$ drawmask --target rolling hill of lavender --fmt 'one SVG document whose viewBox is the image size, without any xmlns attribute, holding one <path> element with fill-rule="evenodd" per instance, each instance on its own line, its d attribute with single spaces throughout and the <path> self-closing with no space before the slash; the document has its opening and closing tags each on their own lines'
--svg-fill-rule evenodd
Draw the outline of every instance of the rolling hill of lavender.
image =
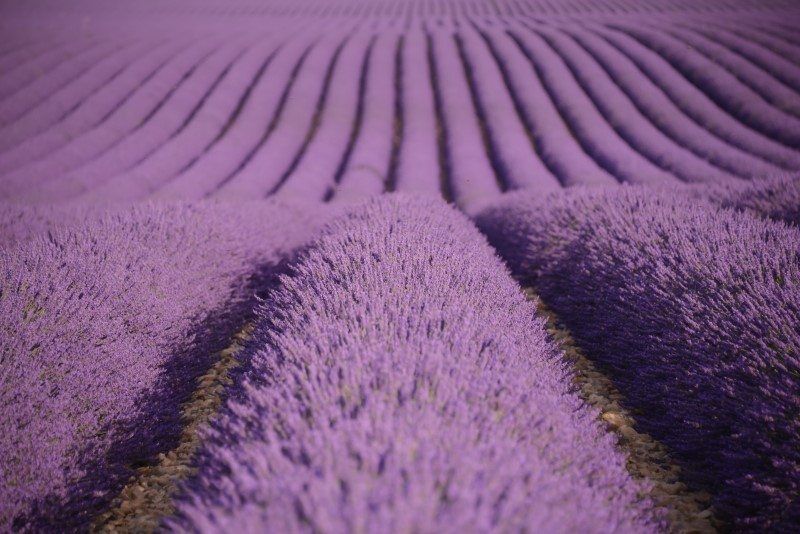
<svg viewBox="0 0 800 534">
<path fill-rule="evenodd" d="M 0 2 L 0 532 L 800 532 L 800 5 L 789 0 L 116 0 L 4 0 Z"/>
</svg>

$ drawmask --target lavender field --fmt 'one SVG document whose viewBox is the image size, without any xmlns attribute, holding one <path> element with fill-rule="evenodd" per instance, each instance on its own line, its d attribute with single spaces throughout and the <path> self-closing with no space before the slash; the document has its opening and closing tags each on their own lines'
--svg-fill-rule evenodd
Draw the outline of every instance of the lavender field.
<svg viewBox="0 0 800 534">
<path fill-rule="evenodd" d="M 1 0 L 0 5 L 0 532 L 800 532 L 800 4 L 790 0 L 146 0 Z"/>
</svg>

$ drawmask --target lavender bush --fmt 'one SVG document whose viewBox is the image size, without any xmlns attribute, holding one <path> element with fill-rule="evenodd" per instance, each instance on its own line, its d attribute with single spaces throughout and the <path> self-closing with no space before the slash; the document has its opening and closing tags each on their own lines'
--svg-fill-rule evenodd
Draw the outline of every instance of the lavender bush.
<svg viewBox="0 0 800 534">
<path fill-rule="evenodd" d="M 47 234 L 26 239 L 18 232 L 7 232 L 19 240 L 0 249 L 1 294 L 0 303 L 0 469 L 0 530 L 85 527 L 100 507 L 114 495 L 132 468 L 173 445 L 180 431 L 179 404 L 193 389 L 193 381 L 210 363 L 214 352 L 224 347 L 252 304 L 252 295 L 271 269 L 310 234 L 323 212 L 272 202 L 268 204 L 208 205 L 154 205 L 120 210 L 91 222 L 66 226 L 57 224 L 66 214 L 39 215 L 38 224 Z M 19 220 L 19 210 L 4 220 Z"/>
<path fill-rule="evenodd" d="M 481 214 L 476 221 L 525 284 L 532 284 L 568 326 L 590 356 L 602 364 L 624 394 L 642 429 L 666 443 L 687 468 L 684 475 L 697 485 L 714 490 L 717 513 L 741 529 L 787 529 L 800 521 L 797 497 L 800 486 L 800 353 L 800 235 L 795 228 L 732 210 L 720 210 L 699 200 L 637 188 L 623 188 L 612 191 L 575 190 L 542 200 L 520 193 Z"/>
<path fill-rule="evenodd" d="M 796 226 L 800 226 L 800 175 L 782 174 L 768 178 L 742 183 L 720 184 L 705 188 L 699 188 L 691 193 L 705 198 L 723 207 L 744 210 L 772 219 L 781 221 Z"/>
<path fill-rule="evenodd" d="M 437 201 L 392 195 L 358 206 L 330 225 L 281 279 L 279 286 L 259 308 L 256 330 L 244 356 L 244 378 L 216 422 L 205 434 L 199 474 L 183 491 L 178 516 L 166 522 L 166 528 L 181 531 L 458 531 L 523 530 L 557 532 L 646 532 L 660 526 L 641 496 L 643 488 L 633 482 L 625 470 L 625 458 L 572 390 L 571 378 L 554 345 L 548 341 L 540 318 L 482 237 L 463 215 Z"/>
</svg>

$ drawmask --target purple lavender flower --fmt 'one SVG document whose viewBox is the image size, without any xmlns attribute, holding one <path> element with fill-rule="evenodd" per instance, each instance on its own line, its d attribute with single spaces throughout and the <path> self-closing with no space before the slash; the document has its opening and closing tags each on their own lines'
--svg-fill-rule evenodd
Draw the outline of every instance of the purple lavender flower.
<svg viewBox="0 0 800 534">
<path fill-rule="evenodd" d="M 208 366 L 215 351 L 223 349 L 252 306 L 254 292 L 284 256 L 309 236 L 324 212 L 273 202 L 268 203 L 152 205 L 117 211 L 82 224 L 57 225 L 64 213 L 41 216 L 46 233 L 0 248 L 1 289 L 0 306 L 0 530 L 84 527 L 105 502 L 112 498 L 133 467 L 175 444 L 180 431 L 179 404 L 194 388 L 194 379 Z"/>
<path fill-rule="evenodd" d="M 748 211 L 775 220 L 781 221 L 800 227 L 800 174 L 779 174 L 771 177 L 750 182 L 740 182 L 721 184 L 693 189 L 692 194 L 709 200 L 723 207 Z"/>
<path fill-rule="evenodd" d="M 717 512 L 740 528 L 786 529 L 800 521 L 797 497 L 800 486 L 800 276 L 800 235 L 795 228 L 733 210 L 719 210 L 709 203 L 679 195 L 629 187 L 606 191 L 573 190 L 544 199 L 518 193 L 480 215 L 476 221 L 519 278 L 532 285 L 565 322 L 591 357 L 603 365 L 625 396 L 642 429 L 666 443 L 685 466 L 688 480 L 714 491 Z"/>
<path fill-rule="evenodd" d="M 258 310 L 256 330 L 244 354 L 245 375 L 218 419 L 206 433 L 199 475 L 185 487 L 177 516 L 166 523 L 169 529 L 193 531 L 257 530 L 394 531 L 525 530 L 555 532 L 588 532 L 651 531 L 658 526 L 638 484 L 625 471 L 625 457 L 574 392 L 569 371 L 545 333 L 543 323 L 487 243 L 465 217 L 439 201 L 392 195 L 372 200 L 337 220 L 311 245 Z"/>
</svg>

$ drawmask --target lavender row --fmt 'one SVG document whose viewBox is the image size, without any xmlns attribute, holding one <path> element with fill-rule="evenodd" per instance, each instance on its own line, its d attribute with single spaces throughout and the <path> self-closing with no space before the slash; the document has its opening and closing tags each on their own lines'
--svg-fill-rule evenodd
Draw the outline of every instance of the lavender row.
<svg viewBox="0 0 800 534">
<path fill-rule="evenodd" d="M 152 75 L 145 78 L 145 85 L 103 117 L 96 125 L 56 149 L 40 160 L 30 162 L 5 174 L 2 180 L 2 196 L 7 197 L 12 195 L 17 198 L 28 195 L 34 199 L 42 194 L 41 187 L 48 182 L 55 183 L 60 176 L 85 164 L 102 155 L 133 133 L 140 130 L 151 113 L 163 109 L 171 91 L 179 87 L 182 79 L 190 75 L 208 56 L 219 43 L 219 39 L 210 39 L 185 49 Z"/>
<path fill-rule="evenodd" d="M 155 198 L 201 198 L 210 196 L 229 184 L 250 162 L 261 149 L 274 130 L 287 96 L 294 84 L 297 72 L 305 63 L 311 47 L 315 41 L 317 25 L 312 25 L 311 31 L 301 31 L 284 43 L 265 67 L 255 78 L 242 96 L 240 108 L 238 105 L 224 131 L 164 184 L 151 195 Z"/>
<path fill-rule="evenodd" d="M 302 158 L 292 170 L 284 177 L 283 182 L 278 190 L 279 194 L 309 199 L 321 200 L 333 189 L 339 170 L 350 147 L 356 125 L 358 107 L 362 99 L 362 81 L 374 44 L 374 35 L 366 32 L 359 32 L 349 38 L 336 63 L 324 101 L 319 101 L 322 108 L 319 118 L 319 125 L 303 151 Z"/>
<path fill-rule="evenodd" d="M 743 122 L 726 108 L 717 104 L 715 100 L 684 76 L 683 72 L 666 57 L 659 55 L 658 51 L 650 48 L 626 33 L 592 25 L 595 32 L 635 63 L 642 73 L 661 89 L 682 113 L 717 137 L 726 142 L 740 151 L 751 154 L 786 169 L 800 169 L 800 156 L 797 151 L 785 146 L 777 140 Z"/>
<path fill-rule="evenodd" d="M 174 183 L 183 170 L 194 164 L 227 133 L 231 125 L 230 119 L 243 111 L 242 99 L 246 94 L 254 77 L 264 73 L 287 39 L 284 30 L 259 39 L 244 50 L 214 77 L 211 85 L 194 104 L 180 124 L 165 141 L 155 146 L 148 140 L 149 154 L 140 157 L 134 165 L 108 179 L 99 186 L 87 190 L 82 196 L 82 200 L 109 200 L 140 199 L 155 196 L 170 196 L 162 193 L 169 187 L 180 189 L 180 185 Z M 195 185 L 200 195 L 186 193 L 183 198 L 194 198 L 203 194 L 199 184 Z"/>
<path fill-rule="evenodd" d="M 794 126 L 767 113 L 762 120 L 780 124 L 777 130 L 749 127 L 734 102 L 762 77 L 780 102 L 789 102 L 791 89 L 766 72 L 764 65 L 787 66 L 761 48 L 757 64 L 742 64 L 734 85 L 723 90 L 714 82 L 692 85 L 697 64 L 719 72 L 734 52 L 718 44 L 705 55 L 675 50 L 673 33 L 687 34 L 685 16 L 660 17 L 651 22 L 659 30 L 642 43 L 628 29 L 635 16 L 561 20 L 552 25 L 486 16 L 467 22 L 449 21 L 433 24 L 414 15 L 406 28 L 395 21 L 313 20 L 300 32 L 294 18 L 283 27 L 272 22 L 257 32 L 250 23 L 233 39 L 220 27 L 202 33 L 191 26 L 147 47 L 130 30 L 113 43 L 90 44 L 62 67 L 75 75 L 72 82 L 56 89 L 60 75 L 49 73 L 33 83 L 54 89 L 39 105 L 25 111 L 11 99 L 0 105 L 23 114 L 1 131 L 7 150 L 0 152 L 0 195 L 30 201 L 162 198 L 261 197 L 276 193 L 318 200 L 334 198 L 341 183 L 350 198 L 396 189 L 440 195 L 471 212 L 504 189 L 529 188 L 544 193 L 561 185 L 623 182 L 661 184 L 680 181 L 729 181 L 800 168 L 799 152 L 781 142 Z M 81 66 L 85 54 L 99 56 L 94 64 Z M 120 65 L 135 52 L 143 55 L 128 66 Z M 141 36 L 150 36 L 156 23 L 143 29 Z M 351 170 L 359 176 L 355 186 L 349 183 Z M 759 97 L 756 107 L 771 105 Z"/>
<path fill-rule="evenodd" d="M 676 144 L 703 159 L 735 176 L 752 178 L 781 171 L 781 167 L 763 158 L 740 149 L 728 139 L 719 137 L 711 130 L 703 127 L 702 122 L 697 122 L 670 99 L 669 93 L 648 76 L 646 71 L 641 69 L 634 60 L 590 28 L 581 28 L 580 32 L 575 28 L 563 25 L 558 28 L 571 36 L 602 67 L 625 94 L 640 113 L 657 128 L 669 137 L 669 142 Z"/>
<path fill-rule="evenodd" d="M 755 35 L 752 29 L 741 34 L 725 26 L 701 27 L 695 24 L 691 24 L 691 29 L 723 45 L 732 52 L 739 54 L 758 68 L 764 71 L 786 86 L 796 91 L 800 91 L 800 77 L 797 72 L 795 64 L 800 57 L 796 48 L 793 52 L 790 47 L 784 46 L 776 50 L 763 44 L 774 42 L 766 36 Z"/>
<path fill-rule="evenodd" d="M 17 46 L 9 46 L 10 50 L 0 58 L 0 66 L 6 74 L 0 81 L 0 98 L 5 98 L 16 91 L 23 84 L 29 82 L 35 77 L 37 67 L 35 62 L 45 63 L 52 61 L 54 65 L 59 60 L 59 54 L 65 54 L 65 39 L 50 42 L 41 40 L 31 42 L 30 38 L 23 40 L 21 35 L 18 42 L 15 38 Z M 73 47 L 81 41 L 73 39 L 68 41 Z"/>
<path fill-rule="evenodd" d="M 3 99 L 3 108 L 5 115 L 3 125 L 14 118 L 14 114 L 26 109 L 14 108 L 6 103 L 9 99 L 19 105 L 26 106 L 25 100 L 36 95 L 26 96 L 26 89 L 41 87 L 58 87 L 57 84 L 50 83 L 49 77 L 45 78 L 38 77 L 44 69 L 50 70 L 58 69 L 59 65 L 68 65 L 73 62 L 84 60 L 87 53 L 98 47 L 100 41 L 95 35 L 88 38 L 74 39 L 60 43 L 62 47 L 54 47 L 33 56 L 30 60 L 18 65 L 13 65 L 4 76 L 0 90 L 0 95 Z M 69 70 L 63 68 L 56 74 L 56 78 L 69 74 Z"/>
<path fill-rule="evenodd" d="M 244 370 L 222 413 L 205 434 L 197 478 L 189 480 L 178 503 L 178 516 L 167 521 L 166 528 L 183 531 L 254 530 L 382 531 L 539 530 L 551 532 L 650 532 L 661 525 L 625 469 L 625 458 L 572 389 L 571 377 L 534 310 L 480 233 L 464 216 L 439 201 L 392 194 L 356 207 L 329 225 L 294 264 L 259 309 L 254 334 L 243 354 Z"/>
<path fill-rule="evenodd" d="M 761 100 L 768 102 L 771 106 L 787 114 L 796 118 L 800 115 L 799 95 L 796 88 L 792 87 L 748 58 L 742 56 L 736 41 L 731 42 L 724 39 L 724 35 L 717 35 L 714 31 L 709 34 L 679 25 L 669 27 L 670 33 L 731 73 L 742 84 L 749 88 L 759 96 Z M 797 73 L 797 69 L 792 65 L 783 65 L 788 68 L 786 76 L 780 76 L 788 81 Z M 762 60 L 767 59 L 762 56 Z"/>
<path fill-rule="evenodd" d="M 491 158 L 503 184 L 508 189 L 534 188 L 543 193 L 556 189 L 560 185 L 558 179 L 551 172 L 537 154 L 535 142 L 515 109 L 515 104 L 506 87 L 501 69 L 481 35 L 475 27 L 468 26 L 458 30 L 457 37 L 460 50 L 463 57 L 465 75 L 470 80 L 475 95 L 476 105 L 486 126 Z"/>
<path fill-rule="evenodd" d="M 400 79 L 398 84 L 402 97 L 401 111 L 402 129 L 402 136 L 393 187 L 399 191 L 411 193 L 450 196 L 443 184 L 444 172 L 440 159 L 439 137 L 442 135 L 441 126 L 438 122 L 434 91 L 432 83 L 429 45 L 423 32 L 419 27 L 415 26 L 403 35 L 398 67 Z"/>
<path fill-rule="evenodd" d="M 44 129 L 29 137 L 12 148 L 0 154 L 0 171 L 4 174 L 51 154 L 74 138 L 99 126 L 117 109 L 121 107 L 142 86 L 147 87 L 144 82 L 162 68 L 170 55 L 177 54 L 179 43 L 176 39 L 161 45 L 151 46 L 149 51 L 128 65 L 124 72 L 89 97 L 77 107 L 54 122 L 37 125 Z"/>
<path fill-rule="evenodd" d="M 502 190 L 490 161 L 481 126 L 471 96 L 464 70 L 453 35 L 453 28 L 436 28 L 428 34 L 429 50 L 432 56 L 431 68 L 438 99 L 441 127 L 444 134 L 443 150 L 445 155 L 444 173 L 454 200 L 461 209 L 469 213 L 478 210 L 483 203 L 499 195 Z"/>
<path fill-rule="evenodd" d="M 485 25 L 480 28 L 488 47 L 497 60 L 510 94 L 519 110 L 519 115 L 530 132 L 539 157 L 544 163 L 559 179 L 562 184 L 568 186 L 580 184 L 616 184 L 616 178 L 610 174 L 585 152 L 574 136 L 569 125 L 558 111 L 530 60 L 515 40 L 507 32 L 505 26 Z"/>
<path fill-rule="evenodd" d="M 795 445 L 800 438 L 800 264 L 800 235 L 795 228 L 738 211 L 715 209 L 711 204 L 672 193 L 663 194 L 638 188 L 623 188 L 612 192 L 576 190 L 543 199 L 520 194 L 478 216 L 478 224 L 523 282 L 532 285 L 565 322 L 590 357 L 606 368 L 634 412 L 641 428 L 669 446 L 690 482 L 712 491 L 718 515 L 741 529 L 788 529 L 800 520 L 796 497 L 800 487 L 800 452 Z M 797 198 L 797 183 L 783 186 L 782 194 Z M 728 198 L 745 209 L 749 198 Z M 780 189 L 769 202 L 780 206 Z"/>
<path fill-rule="evenodd" d="M 523 51 L 534 64 L 537 72 L 558 110 L 570 125 L 571 131 L 586 152 L 592 156 L 601 166 L 624 182 L 646 184 L 669 183 L 677 180 L 674 176 L 651 162 L 627 144 L 607 122 L 594 105 L 589 97 L 580 87 L 564 62 L 541 36 L 531 31 L 530 27 L 515 22 L 511 27 L 513 36 Z"/>
<path fill-rule="evenodd" d="M 711 26 L 722 30 L 723 34 L 739 37 L 734 45 L 730 45 L 730 47 L 753 59 L 774 75 L 778 75 L 777 68 L 786 66 L 785 61 L 796 64 L 800 63 L 800 43 L 794 44 L 783 39 L 768 29 L 756 24 L 744 26 L 738 23 L 715 21 Z M 769 56 L 769 60 L 760 59 L 765 55 Z M 781 71 L 780 75 L 787 75 Z"/>
<path fill-rule="evenodd" d="M 385 29 L 376 35 L 363 75 L 363 95 L 360 104 L 362 116 L 357 126 L 358 130 L 353 132 L 355 138 L 333 195 L 338 200 L 368 196 L 382 193 L 389 184 L 392 158 L 396 158 L 397 113 L 398 95 L 397 84 L 400 38 L 399 33 L 390 29 Z"/>
<path fill-rule="evenodd" d="M 43 184 L 24 198 L 43 199 L 53 198 L 64 199 L 79 197 L 104 184 L 112 177 L 131 168 L 153 154 L 162 144 L 171 140 L 192 117 L 193 110 L 203 103 L 209 93 L 245 50 L 252 45 L 252 35 L 229 39 L 212 50 L 191 68 L 185 81 L 169 89 L 165 99 L 149 112 L 135 128 L 106 151 L 85 164 L 55 177 L 47 183 Z"/>
<path fill-rule="evenodd" d="M 103 72 L 109 63 L 113 70 L 122 61 L 130 60 L 131 43 L 124 39 L 114 43 L 103 43 L 94 46 L 59 64 L 57 68 L 51 69 L 48 76 L 36 79 L 35 83 L 27 84 L 10 96 L 0 101 L 0 122 L 2 135 L 0 143 L 0 150 L 4 150 L 12 146 L 36 129 L 39 123 L 51 121 L 59 116 L 75 102 L 58 102 L 60 95 L 72 89 L 77 92 L 79 97 L 101 84 L 109 76 Z M 88 81 L 91 87 L 81 87 Z"/>
<path fill-rule="evenodd" d="M 634 38 L 649 48 L 659 53 L 689 80 L 703 90 L 714 102 L 748 126 L 794 149 L 800 148 L 800 118 L 768 103 L 760 94 L 741 82 L 725 68 L 699 52 L 695 52 L 669 28 L 658 31 L 645 31 L 641 25 L 625 24 L 613 24 L 614 28 Z"/>
<path fill-rule="evenodd" d="M 318 113 L 327 91 L 336 63 L 347 43 L 351 27 L 323 33 L 308 53 L 293 85 L 276 125 L 261 149 L 214 194 L 220 198 L 265 197 L 277 190 L 294 167 L 302 154 L 319 120 Z"/>
<path fill-rule="evenodd" d="M 433 2 L 426 0 L 379 0 L 375 1 L 355 0 L 338 0 L 321 4 L 314 0 L 275 0 L 261 5 L 242 0 L 234 2 L 205 2 L 201 4 L 172 2 L 165 5 L 161 2 L 145 1 L 130 6 L 87 0 L 72 2 L 66 6 L 59 2 L 41 1 L 26 4 L 27 14 L 35 16 L 56 13 L 66 15 L 90 10 L 106 16 L 126 16 L 143 13 L 165 16 L 212 16 L 227 20 L 250 16 L 257 19 L 271 17 L 302 17 L 306 18 L 363 17 L 384 18 L 462 16 L 509 16 L 534 14 L 546 16 L 560 16 L 648 14 L 652 16 L 676 13 L 695 15 L 713 14 L 717 17 L 738 16 L 742 13 L 750 14 L 754 11 L 776 12 L 797 7 L 793 0 L 722 0 L 711 2 L 690 2 L 686 0 L 607 0 L 589 3 L 583 0 L 566 0 L 557 3 L 549 0 L 498 0 L 491 2 L 480 2 L 461 0 L 450 2 Z"/>
<path fill-rule="evenodd" d="M 0 269 L 4 281 L 0 303 L 0 445 L 0 529 L 37 531 L 46 528 L 84 528 L 115 494 L 134 468 L 174 445 L 180 433 L 179 403 L 193 391 L 194 379 L 208 367 L 215 351 L 224 348 L 252 305 L 252 296 L 280 261 L 312 234 L 325 212 L 274 202 L 264 203 L 152 205 L 134 208 L 121 208 L 102 216 L 97 209 L 64 208 L 58 211 L 4 206 L 0 224 L 5 242 L 0 252 Z"/>
<path fill-rule="evenodd" d="M 138 41 L 123 47 L 117 52 L 97 62 L 85 73 L 51 94 L 38 105 L 22 115 L 16 120 L 0 131 L 1 146 L 0 150 L 15 146 L 40 133 L 52 124 L 59 122 L 79 107 L 95 93 L 124 73 L 128 65 L 153 48 L 153 43 Z"/>
<path fill-rule="evenodd" d="M 654 164 L 686 182 L 720 182 L 734 180 L 739 177 L 711 164 L 675 142 L 643 115 L 639 111 L 620 87 L 617 81 L 606 72 L 598 62 L 575 42 L 563 33 L 544 26 L 533 26 L 537 33 L 542 36 L 567 65 L 579 84 L 584 90 L 609 124 L 620 135 L 621 139 Z"/>
</svg>

